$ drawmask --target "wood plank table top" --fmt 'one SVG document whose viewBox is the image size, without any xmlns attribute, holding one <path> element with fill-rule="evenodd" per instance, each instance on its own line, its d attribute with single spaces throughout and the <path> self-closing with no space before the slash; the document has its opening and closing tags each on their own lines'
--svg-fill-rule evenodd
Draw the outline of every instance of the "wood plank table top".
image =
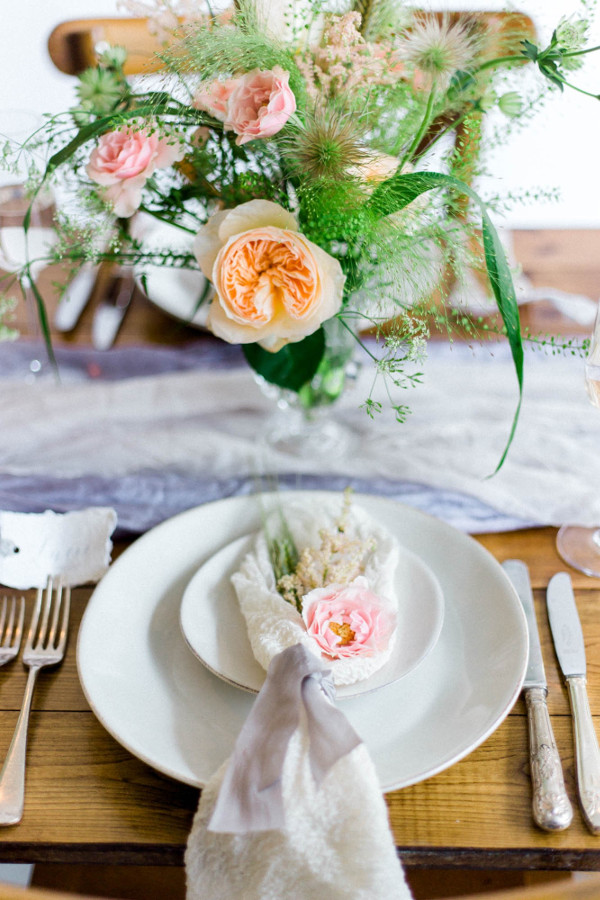
<svg viewBox="0 0 600 900">
<path fill-rule="evenodd" d="M 126 751 L 106 732 L 88 706 L 76 674 L 76 641 L 79 622 L 91 593 L 89 586 L 74 589 L 69 648 L 63 666 L 39 676 L 30 723 L 25 812 L 21 824 L 0 829 L 0 861 L 180 865 L 199 792 L 161 775 Z M 573 825 L 561 834 L 545 834 L 532 824 L 526 712 L 520 698 L 504 722 L 480 747 L 449 769 L 421 783 L 387 795 L 391 823 L 401 857 L 407 866 L 515 869 L 600 869 L 600 839 L 587 832 L 578 809 L 575 789 L 572 727 L 567 695 L 557 667 L 544 609 L 545 588 L 551 575 L 567 568 L 555 550 L 556 529 L 546 528 L 477 536 L 477 540 L 499 560 L 518 557 L 530 567 L 549 687 L 549 707 L 568 790 L 575 809 Z M 532 281 L 595 296 L 600 279 L 600 233 L 521 232 L 514 240 Z M 571 572 L 587 649 L 589 695 L 597 731 L 600 735 L 600 580 Z M 26 672 L 18 660 L 0 670 L 0 756 L 8 747 L 25 689 Z M 171 321 L 140 298 L 119 341 L 158 339 Z M 88 327 L 84 321 L 74 341 L 85 343 Z M 116 556 L 129 545 L 121 541 L 115 548 Z M 551 321 L 553 312 L 541 311 Z M 34 595 L 27 591 L 29 606 Z"/>
<path fill-rule="evenodd" d="M 77 677 L 75 648 L 79 622 L 92 588 L 74 589 L 69 648 L 63 666 L 40 675 L 30 725 L 25 813 L 21 824 L 0 830 L 0 861 L 95 862 L 159 865 L 180 864 L 199 793 L 160 774 L 132 756 L 107 733 L 87 705 Z M 387 795 L 391 823 L 401 855 L 406 865 L 487 868 L 600 869 L 600 839 L 587 832 L 577 809 L 570 713 L 565 689 L 559 675 L 544 610 L 545 586 L 553 573 L 566 568 L 554 550 L 555 529 L 549 528 L 478 536 L 477 540 L 499 560 L 518 556 L 530 566 L 549 688 L 549 707 L 569 793 L 575 808 L 574 823 L 565 833 L 547 835 L 532 824 L 525 704 L 520 699 L 496 732 L 466 758 L 440 774 L 421 783 Z M 590 702 L 600 734 L 600 580 L 572 573 L 586 643 Z M 0 676 L 0 749 L 8 746 L 25 687 L 25 670 L 18 661 L 5 667 Z M 127 546 L 123 542 L 116 547 L 117 553 Z"/>
</svg>

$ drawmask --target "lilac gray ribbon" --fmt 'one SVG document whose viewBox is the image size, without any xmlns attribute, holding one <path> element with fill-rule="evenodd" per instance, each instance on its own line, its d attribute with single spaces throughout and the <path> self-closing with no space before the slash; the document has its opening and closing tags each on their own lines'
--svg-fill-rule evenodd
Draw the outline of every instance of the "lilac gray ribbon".
<svg viewBox="0 0 600 900">
<path fill-rule="evenodd" d="M 317 786 L 334 763 L 362 742 L 342 712 L 332 705 L 334 690 L 330 675 L 318 658 L 309 653 L 301 644 L 296 644 L 274 657 L 270 664 L 265 682 L 236 742 L 208 827 L 209 831 L 241 834 L 282 828 L 285 823 L 282 789 L 282 772 L 289 741 L 299 724 L 302 703 L 306 714 L 309 742 L 309 761 Z"/>
</svg>

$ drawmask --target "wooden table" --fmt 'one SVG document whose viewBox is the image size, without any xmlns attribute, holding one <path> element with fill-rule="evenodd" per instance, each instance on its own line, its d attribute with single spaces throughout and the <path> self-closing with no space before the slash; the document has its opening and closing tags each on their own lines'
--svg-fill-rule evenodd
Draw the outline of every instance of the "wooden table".
<svg viewBox="0 0 600 900">
<path fill-rule="evenodd" d="M 70 645 L 63 667 L 40 676 L 31 718 L 25 815 L 20 825 L 0 830 L 0 861 L 180 866 L 199 792 L 160 775 L 135 758 L 108 735 L 88 707 L 77 678 L 75 656 L 77 628 L 91 589 L 75 589 Z M 547 528 L 476 537 L 499 561 L 511 557 L 521 558 L 530 566 L 549 685 L 549 706 L 570 797 L 576 807 L 573 825 L 564 833 L 547 835 L 532 825 L 525 706 L 520 699 L 504 723 L 483 745 L 450 769 L 422 783 L 387 795 L 392 827 L 402 859 L 408 868 L 541 869 L 600 869 L 600 837 L 593 837 L 584 827 L 576 802 L 571 720 L 566 692 L 557 668 L 543 605 L 544 590 L 553 572 L 567 568 L 555 551 L 555 529 Z M 600 281 L 600 233 L 523 232 L 516 235 L 517 250 L 533 282 L 596 295 Z M 572 573 L 586 641 L 590 701 L 600 735 L 600 580 Z M 25 688 L 25 673 L 19 662 L 6 667 L 0 675 L 0 748 L 8 746 Z M 140 297 L 119 341 L 157 338 L 168 321 Z M 539 306 L 532 315 L 557 325 L 553 310 Z M 88 312 L 74 341 L 84 341 L 90 329 Z M 194 333 L 185 328 L 172 332 L 189 339 Z M 127 545 L 118 544 L 116 554 Z"/>
</svg>

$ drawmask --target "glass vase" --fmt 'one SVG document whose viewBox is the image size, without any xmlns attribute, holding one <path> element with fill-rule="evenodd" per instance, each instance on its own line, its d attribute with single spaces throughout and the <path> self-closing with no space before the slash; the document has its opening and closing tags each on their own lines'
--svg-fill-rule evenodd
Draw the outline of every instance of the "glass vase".
<svg viewBox="0 0 600 900">
<path fill-rule="evenodd" d="M 360 368 L 355 358 L 358 345 L 355 334 L 336 318 L 325 323 L 326 348 L 325 353 L 313 378 L 297 391 L 280 388 L 267 382 L 260 376 L 255 376 L 264 394 L 274 401 L 276 408 L 267 425 L 265 433 L 267 445 L 274 450 L 294 456 L 316 459 L 328 457 L 334 452 L 337 458 L 344 456 L 352 449 L 354 442 L 352 430 L 334 417 L 332 407 L 355 383 Z"/>
</svg>

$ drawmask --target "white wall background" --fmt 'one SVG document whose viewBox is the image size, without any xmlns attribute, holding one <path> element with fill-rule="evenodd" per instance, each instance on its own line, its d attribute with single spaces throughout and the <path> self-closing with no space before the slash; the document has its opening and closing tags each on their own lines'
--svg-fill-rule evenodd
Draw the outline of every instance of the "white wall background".
<svg viewBox="0 0 600 900">
<path fill-rule="evenodd" d="M 511 227 L 600 227 L 600 102 L 569 91 L 561 96 L 555 94 L 543 112 L 523 131 L 513 135 L 509 145 L 492 153 L 487 161 L 494 179 L 483 179 L 479 186 L 481 191 L 522 194 L 526 190 L 558 188 L 561 196 L 560 203 L 532 202 L 519 205 L 506 214 L 505 224 Z M 46 47 L 47 38 L 54 25 L 64 19 L 116 15 L 116 0 L 2 0 L 2 26 L 0 30 L 0 109 L 14 108 L 27 109 L 39 114 L 64 110 L 73 102 L 73 79 L 55 70 L 50 62 Z M 577 0 L 523 0 L 515 6 L 533 17 L 543 40 L 547 39 L 560 17 L 581 10 Z M 494 0 L 429 0 L 421 5 L 436 8 L 502 9 L 505 5 Z M 600 56 L 592 56 L 584 69 L 574 75 L 575 81 L 593 92 L 600 93 Z M 592 45 L 600 44 L 600 15 L 592 27 Z"/>
</svg>

